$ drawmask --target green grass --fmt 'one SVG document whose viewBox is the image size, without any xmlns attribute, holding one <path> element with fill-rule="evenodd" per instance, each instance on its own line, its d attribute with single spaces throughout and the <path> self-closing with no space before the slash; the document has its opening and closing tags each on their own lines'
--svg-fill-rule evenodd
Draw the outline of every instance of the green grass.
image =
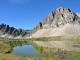
<svg viewBox="0 0 80 60">
<path fill-rule="evenodd" d="M 0 53 L 6 53 L 11 51 L 11 46 L 9 46 L 9 45 L 4 43 L 0 43 Z"/>
<path fill-rule="evenodd" d="M 30 57 L 29 59 L 29 57 L 25 57 L 17 56 L 9 54 L 4 54 L 0 53 L 0 60 L 39 60 L 39 58 L 34 58 Z M 41 60 L 43 60 L 42 58 Z"/>
<path fill-rule="evenodd" d="M 21 39 L 23 38 L 17 39 L 9 39 L 10 41 L 13 40 L 24 40 L 28 41 L 26 40 L 33 41 L 49 41 L 56 40 L 60 40 L 61 36 L 56 36 L 58 37 L 46 37 L 34 38 L 29 38 Z"/>
<path fill-rule="evenodd" d="M 60 59 L 48 58 L 42 58 L 30 57 L 25 57 L 19 56 L 8 54 L 6 54 L 0 53 L 0 60 L 58 60 Z"/>
<path fill-rule="evenodd" d="M 67 52 L 63 54 L 65 54 L 74 58 L 80 60 L 80 51 L 75 51 L 73 52 Z"/>
</svg>

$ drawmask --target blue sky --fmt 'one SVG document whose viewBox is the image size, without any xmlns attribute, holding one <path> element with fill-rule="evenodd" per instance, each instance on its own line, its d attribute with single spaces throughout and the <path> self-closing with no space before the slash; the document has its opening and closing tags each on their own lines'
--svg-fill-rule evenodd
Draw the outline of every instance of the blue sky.
<svg viewBox="0 0 80 60">
<path fill-rule="evenodd" d="M 42 22 L 43 19 L 54 10 L 57 8 L 61 7 L 66 8 L 67 7 L 72 10 L 72 11 L 76 13 L 80 12 L 80 0 L 0 0 L 0 24 L 4 23 L 5 24 L 9 25 L 11 28 L 12 26 L 18 29 L 20 28 L 27 29 L 33 29 L 36 25 L 38 22 Z"/>
</svg>

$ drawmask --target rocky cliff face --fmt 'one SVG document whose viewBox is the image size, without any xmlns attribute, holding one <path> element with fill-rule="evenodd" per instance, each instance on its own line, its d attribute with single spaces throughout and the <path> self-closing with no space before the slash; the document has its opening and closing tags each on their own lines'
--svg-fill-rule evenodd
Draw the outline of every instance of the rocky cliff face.
<svg viewBox="0 0 80 60">
<path fill-rule="evenodd" d="M 40 30 L 41 26 L 42 28 L 42 23 L 41 22 L 37 22 L 39 23 L 35 26 L 31 32 L 31 35 L 37 31 Z"/>
<path fill-rule="evenodd" d="M 2 34 L 2 35 L 7 34 L 9 35 L 7 36 L 11 36 L 15 37 L 20 36 L 24 37 L 25 35 L 30 34 L 30 30 L 27 31 L 26 29 L 26 31 L 22 29 L 17 29 L 13 27 L 9 27 L 9 25 L 7 25 L 1 24 L 0 26 L 0 30 Z M 29 32 L 28 33 L 28 31 L 29 31 Z"/>
<path fill-rule="evenodd" d="M 53 11 L 43 19 L 43 21 L 38 23 L 33 29 L 31 35 L 37 31 L 42 28 L 52 28 L 61 27 L 68 23 L 73 24 L 80 24 L 80 20 L 79 16 L 72 11 L 68 8 L 64 8 L 60 7 L 61 8 L 58 8 Z"/>
</svg>

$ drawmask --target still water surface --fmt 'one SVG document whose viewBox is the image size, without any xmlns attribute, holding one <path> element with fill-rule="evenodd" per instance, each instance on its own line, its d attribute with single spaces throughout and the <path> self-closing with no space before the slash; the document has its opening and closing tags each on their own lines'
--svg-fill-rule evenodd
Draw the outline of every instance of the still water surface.
<svg viewBox="0 0 80 60">
<path fill-rule="evenodd" d="M 31 57 L 29 56 L 36 57 L 43 57 L 43 55 L 38 53 L 35 48 L 31 45 L 25 45 L 21 47 L 18 46 L 14 47 L 14 52 L 11 54 L 23 56 L 26 56 Z"/>
<path fill-rule="evenodd" d="M 64 41 L 9 41 L 7 42 L 3 42 L 10 45 L 11 45 L 14 50 L 12 53 L 14 55 L 24 56 L 33 57 L 41 57 L 39 58 L 44 57 L 54 57 L 54 55 L 52 53 L 64 51 L 71 51 L 80 50 L 80 46 L 79 48 L 80 44 L 74 42 Z"/>
</svg>

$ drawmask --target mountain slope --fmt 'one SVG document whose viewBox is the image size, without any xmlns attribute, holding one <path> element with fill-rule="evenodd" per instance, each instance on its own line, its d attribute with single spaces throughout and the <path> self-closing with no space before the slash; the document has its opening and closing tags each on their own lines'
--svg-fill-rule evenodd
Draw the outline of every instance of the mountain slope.
<svg viewBox="0 0 80 60">
<path fill-rule="evenodd" d="M 68 36 L 79 35 L 80 34 L 80 25 L 75 25 L 67 23 L 66 25 L 60 28 L 61 27 L 55 28 L 42 29 L 31 35 L 33 36 L 30 37 L 46 37 L 59 36 Z M 78 28 L 75 27 L 79 26 Z"/>
<path fill-rule="evenodd" d="M 67 35 L 68 36 L 72 35 L 76 35 L 80 34 L 80 31 L 74 27 L 74 25 L 69 24 L 68 22 L 66 25 L 59 30 L 54 34 L 52 35 L 55 36 L 63 36 Z"/>
</svg>

